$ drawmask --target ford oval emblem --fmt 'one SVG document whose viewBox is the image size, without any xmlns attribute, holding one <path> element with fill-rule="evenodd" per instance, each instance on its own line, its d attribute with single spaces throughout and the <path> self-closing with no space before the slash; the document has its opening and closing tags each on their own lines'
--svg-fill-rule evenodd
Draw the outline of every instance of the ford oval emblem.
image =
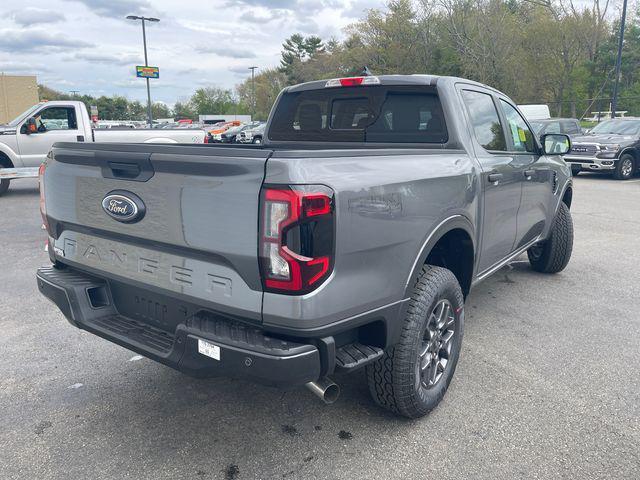
<svg viewBox="0 0 640 480">
<path fill-rule="evenodd" d="M 107 214 L 116 220 L 125 223 L 133 223 L 143 219 L 145 212 L 145 206 L 141 199 L 136 195 L 130 192 L 122 191 L 112 191 L 102 200 L 102 208 Z"/>
</svg>

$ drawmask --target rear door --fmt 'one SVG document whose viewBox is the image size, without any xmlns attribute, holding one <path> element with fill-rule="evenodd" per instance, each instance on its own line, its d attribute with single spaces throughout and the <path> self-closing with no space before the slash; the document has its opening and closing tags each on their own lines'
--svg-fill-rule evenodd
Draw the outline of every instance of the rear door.
<svg viewBox="0 0 640 480">
<path fill-rule="evenodd" d="M 53 151 L 54 158 L 48 164 L 45 176 L 46 205 L 52 231 L 60 233 L 54 245 L 66 263 L 117 281 L 126 279 L 146 290 L 173 295 L 195 304 L 209 307 L 215 311 L 260 321 L 262 293 L 257 257 L 259 193 L 263 181 L 265 164 L 270 152 L 265 150 L 195 146 L 100 144 L 60 144 Z M 133 221 L 120 221 L 107 213 L 102 201 L 114 194 L 134 200 L 144 212 Z M 115 299 L 120 308 L 138 303 L 142 309 L 148 302 L 149 294 L 130 289 L 124 293 L 132 298 Z"/>
<path fill-rule="evenodd" d="M 482 236 L 478 268 L 479 275 L 486 271 L 509 255 L 512 251 L 517 229 L 517 216 L 521 198 L 522 172 L 516 156 L 508 150 L 504 127 L 492 94 L 479 88 L 462 86 L 460 91 L 470 122 L 476 155 L 482 169 L 482 181 L 484 193 L 484 203 L 482 227 Z"/>
</svg>

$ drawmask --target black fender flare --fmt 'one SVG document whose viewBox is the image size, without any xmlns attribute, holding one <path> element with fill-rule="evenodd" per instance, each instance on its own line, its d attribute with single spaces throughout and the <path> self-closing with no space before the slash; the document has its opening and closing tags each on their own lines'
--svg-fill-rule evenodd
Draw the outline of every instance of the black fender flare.
<svg viewBox="0 0 640 480">
<path fill-rule="evenodd" d="M 561 204 L 564 200 L 565 195 L 567 191 L 567 190 L 571 189 L 572 191 L 572 196 L 573 194 L 573 183 L 571 179 L 569 178 L 565 183 L 565 184 L 560 192 L 558 196 L 559 201 L 557 203 L 555 207 L 555 212 L 556 214 Z M 567 206 L 570 208 L 570 205 Z"/>
<path fill-rule="evenodd" d="M 636 147 L 632 146 L 629 146 L 622 149 L 616 160 L 619 160 L 622 156 L 623 155 L 628 153 L 632 155 L 636 161 L 637 162 L 639 159 L 638 151 Z M 635 167 L 638 168 L 638 165 L 636 164 Z"/>
<path fill-rule="evenodd" d="M 462 229 L 468 234 L 472 242 L 474 253 L 474 270 L 472 277 L 475 275 L 477 245 L 473 223 L 465 216 L 461 214 L 455 214 L 441 220 L 436 226 L 425 238 L 412 266 L 405 285 L 404 298 L 408 298 L 411 294 L 415 283 L 422 268 L 433 248 L 442 237 L 449 232 L 455 229 Z"/>
</svg>

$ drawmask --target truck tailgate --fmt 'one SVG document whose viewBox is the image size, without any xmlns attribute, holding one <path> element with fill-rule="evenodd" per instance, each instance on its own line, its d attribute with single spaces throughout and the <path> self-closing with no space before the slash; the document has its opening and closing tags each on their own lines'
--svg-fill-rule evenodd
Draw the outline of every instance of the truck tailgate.
<svg viewBox="0 0 640 480">
<path fill-rule="evenodd" d="M 54 251 L 62 262 L 116 280 L 125 278 L 165 294 L 170 292 L 218 311 L 260 321 L 262 293 L 257 255 L 259 195 L 264 176 L 264 165 L 271 152 L 267 150 L 176 145 L 78 144 L 56 144 L 44 174 L 44 191 Z M 142 201 L 144 214 L 138 222 L 124 223 L 107 214 L 102 205 L 104 198 L 114 192 Z"/>
</svg>

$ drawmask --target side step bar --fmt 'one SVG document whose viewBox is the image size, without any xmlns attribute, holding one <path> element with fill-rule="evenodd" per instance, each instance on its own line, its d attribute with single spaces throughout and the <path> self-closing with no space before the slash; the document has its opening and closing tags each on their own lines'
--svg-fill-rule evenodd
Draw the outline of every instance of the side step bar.
<svg viewBox="0 0 640 480">
<path fill-rule="evenodd" d="M 22 167 L 20 168 L 0 168 L 0 180 L 8 180 L 24 178 L 38 178 L 39 167 Z"/>
<path fill-rule="evenodd" d="M 336 370 L 341 371 L 351 371 L 363 367 L 368 364 L 373 362 L 379 358 L 384 354 L 384 350 L 378 347 L 366 345 L 359 343 L 354 343 L 340 347 L 336 352 Z"/>
</svg>

